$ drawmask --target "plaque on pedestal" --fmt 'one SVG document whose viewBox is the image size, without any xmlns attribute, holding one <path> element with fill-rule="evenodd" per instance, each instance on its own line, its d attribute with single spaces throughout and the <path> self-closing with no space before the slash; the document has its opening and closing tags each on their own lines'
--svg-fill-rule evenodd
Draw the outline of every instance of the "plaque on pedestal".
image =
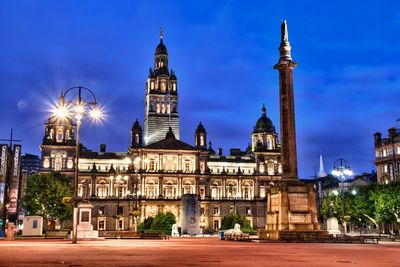
<svg viewBox="0 0 400 267">
<path fill-rule="evenodd" d="M 98 237 L 98 231 L 94 230 L 93 231 L 93 226 L 91 223 L 91 213 L 93 206 L 88 202 L 83 202 L 78 204 L 79 218 L 79 219 L 77 227 L 77 238 L 80 239 L 97 239 Z"/>
</svg>

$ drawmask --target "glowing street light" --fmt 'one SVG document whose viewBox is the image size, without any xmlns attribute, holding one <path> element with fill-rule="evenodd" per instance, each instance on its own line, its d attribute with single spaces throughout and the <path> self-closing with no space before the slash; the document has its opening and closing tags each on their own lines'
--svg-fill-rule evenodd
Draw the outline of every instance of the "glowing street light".
<svg viewBox="0 0 400 267">
<path fill-rule="evenodd" d="M 331 173 L 331 174 L 337 178 L 339 178 L 341 186 L 341 192 L 340 192 L 342 199 L 342 205 L 344 232 L 346 235 L 347 229 L 345 220 L 344 201 L 345 197 L 344 196 L 344 182 L 348 179 L 346 178 L 353 175 L 353 173 L 349 165 L 348 161 L 342 158 L 339 159 L 337 159 L 334 163 L 334 167 Z M 339 193 L 336 189 L 335 191 L 333 191 L 334 195 L 338 197 Z M 352 190 L 351 194 L 355 195 L 357 191 L 353 190 Z"/>
<path fill-rule="evenodd" d="M 94 121 L 98 121 L 103 119 L 103 112 L 98 106 L 94 92 L 86 87 L 79 86 L 77 87 L 72 87 L 61 93 L 58 104 L 53 108 L 52 113 L 59 120 L 64 120 L 68 119 L 75 120 L 76 124 L 76 155 L 75 166 L 74 189 L 75 208 L 74 211 L 73 226 L 72 243 L 77 243 L 77 227 L 79 210 L 77 210 L 78 194 L 79 169 L 80 135 L 80 127 L 83 119 L 86 117 Z M 66 99 L 72 91 L 77 91 L 77 96 L 75 99 L 71 100 Z"/>
</svg>

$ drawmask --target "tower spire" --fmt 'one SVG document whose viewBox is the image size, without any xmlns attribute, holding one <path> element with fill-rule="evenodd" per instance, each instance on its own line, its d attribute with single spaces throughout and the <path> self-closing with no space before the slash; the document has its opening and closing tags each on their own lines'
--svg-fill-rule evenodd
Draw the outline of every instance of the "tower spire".
<svg viewBox="0 0 400 267">
<path fill-rule="evenodd" d="M 164 39 L 163 38 L 163 27 L 164 26 L 160 25 L 160 40 Z"/>
<path fill-rule="evenodd" d="M 280 51 L 280 60 L 290 61 L 292 60 L 291 55 L 291 47 L 288 38 L 288 33 L 286 20 L 283 20 L 281 26 L 281 41 L 279 49 Z"/>
<path fill-rule="evenodd" d="M 319 170 L 318 177 L 325 177 L 327 175 L 325 171 L 324 172 L 324 167 L 322 153 L 320 153 L 320 157 Z"/>
</svg>

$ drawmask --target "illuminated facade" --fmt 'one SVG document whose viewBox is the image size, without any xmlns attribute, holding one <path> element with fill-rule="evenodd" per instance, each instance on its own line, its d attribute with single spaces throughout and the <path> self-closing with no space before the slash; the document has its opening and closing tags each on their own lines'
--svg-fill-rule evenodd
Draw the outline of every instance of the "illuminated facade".
<svg viewBox="0 0 400 267">
<path fill-rule="evenodd" d="M 375 154 L 375 161 L 377 176 L 378 183 L 387 183 L 395 181 L 400 181 L 400 163 L 399 159 L 400 155 L 400 133 L 399 129 L 393 128 L 388 129 L 388 138 L 382 138 L 382 133 L 378 132 L 374 134 Z"/>
<path fill-rule="evenodd" d="M 101 145 L 99 152 L 93 152 L 82 146 L 80 154 L 78 195 L 88 198 L 94 206 L 92 222 L 96 230 L 125 230 L 132 229 L 133 221 L 130 215 L 133 210 L 140 210 L 140 221 L 149 216 L 154 216 L 160 211 L 170 211 L 175 214 L 180 227 L 182 198 L 186 194 L 194 194 L 198 196 L 200 209 L 200 227 L 204 229 L 220 229 L 223 217 L 234 211 L 246 216 L 254 229 L 266 228 L 266 188 L 269 183 L 279 179 L 281 171 L 280 158 L 280 146 L 274 125 L 267 116 L 266 108 L 262 106 L 260 118 L 256 122 L 254 129 L 250 136 L 251 144 L 246 150 L 232 149 L 229 155 L 223 155 L 221 151 L 215 152 L 207 138 L 206 128 L 200 123 L 195 131 L 193 145 L 179 140 L 179 127 L 177 81 L 176 75 L 168 67 L 168 54 L 161 34 L 160 42 L 156 49 L 154 60 L 154 69 L 151 69 L 146 84 L 144 130 L 138 120 L 134 121 L 131 131 L 131 141 L 128 151 L 120 153 L 106 152 L 106 145 Z M 45 127 L 45 135 L 42 145 L 42 172 L 58 170 L 73 178 L 75 150 L 74 125 L 69 121 L 58 121 L 51 116 Z"/>
</svg>

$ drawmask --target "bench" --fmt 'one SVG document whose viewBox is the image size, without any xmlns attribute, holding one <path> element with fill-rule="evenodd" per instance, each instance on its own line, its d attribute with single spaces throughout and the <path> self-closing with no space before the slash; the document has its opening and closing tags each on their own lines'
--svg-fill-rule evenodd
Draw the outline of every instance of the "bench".
<svg viewBox="0 0 400 267">
<path fill-rule="evenodd" d="M 245 233 L 237 234 L 233 233 L 229 233 L 224 235 L 225 240 L 233 240 L 238 241 L 245 240 L 249 240 L 250 235 Z"/>
<path fill-rule="evenodd" d="M 68 237 L 69 231 L 46 231 L 45 236 L 46 239 L 66 239 Z"/>
<path fill-rule="evenodd" d="M 116 238 L 116 231 L 99 231 L 98 234 L 99 232 L 99 237 L 110 238 Z"/>
<path fill-rule="evenodd" d="M 141 232 L 140 234 L 140 238 L 143 239 L 163 239 L 165 235 L 161 233 L 145 233 Z"/>
<path fill-rule="evenodd" d="M 361 242 L 363 244 L 368 243 L 379 244 L 380 237 L 378 236 L 372 236 L 374 235 L 366 236 L 365 235 L 360 237 L 362 238 Z"/>
<path fill-rule="evenodd" d="M 119 233 L 121 238 L 123 239 L 124 238 L 139 238 L 140 236 L 138 232 L 130 231 L 120 231 Z"/>
</svg>

